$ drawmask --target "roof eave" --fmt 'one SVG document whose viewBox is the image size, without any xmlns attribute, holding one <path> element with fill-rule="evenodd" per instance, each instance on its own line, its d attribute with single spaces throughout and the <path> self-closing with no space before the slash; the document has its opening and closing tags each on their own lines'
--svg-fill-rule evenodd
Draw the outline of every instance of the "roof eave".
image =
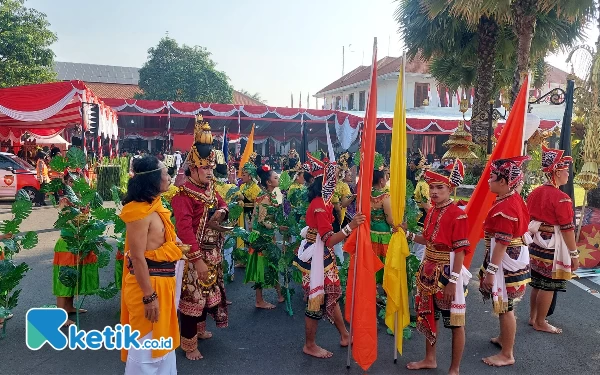
<svg viewBox="0 0 600 375">
<path fill-rule="evenodd" d="M 352 84 L 325 91 L 320 91 L 313 95 L 313 97 L 321 97 L 328 94 L 340 92 L 345 91 L 349 89 L 358 87 L 370 82 L 370 78 L 366 80 L 360 81 Z M 400 73 L 396 71 L 381 75 L 378 76 L 378 80 L 387 80 L 391 78 L 398 77 Z M 425 78 L 430 78 L 432 74 L 424 73 L 416 73 L 406 72 L 407 76 L 415 76 Z"/>
</svg>

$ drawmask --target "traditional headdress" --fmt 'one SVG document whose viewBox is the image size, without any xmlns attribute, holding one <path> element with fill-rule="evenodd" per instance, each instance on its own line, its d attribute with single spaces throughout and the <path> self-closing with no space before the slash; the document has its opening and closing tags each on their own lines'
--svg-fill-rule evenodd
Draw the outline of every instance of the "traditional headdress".
<svg viewBox="0 0 600 375">
<path fill-rule="evenodd" d="M 508 185 L 511 190 L 515 188 L 519 183 L 523 181 L 524 177 L 521 167 L 524 162 L 531 159 L 529 156 L 520 156 L 516 157 L 496 160 L 492 161 L 491 166 L 491 173 L 496 175 L 499 178 L 504 178 L 508 181 Z"/>
<path fill-rule="evenodd" d="M 243 171 L 249 174 L 252 178 L 256 178 L 258 177 L 257 172 L 257 168 L 254 162 L 247 162 L 242 168 Z"/>
<path fill-rule="evenodd" d="M 312 176 L 316 178 L 320 176 L 323 176 L 322 188 L 321 195 L 326 204 L 330 202 L 333 196 L 337 182 L 337 166 L 335 162 L 331 163 L 326 157 L 324 161 L 318 159 L 309 153 L 307 153 L 307 162 L 309 170 Z"/>
<path fill-rule="evenodd" d="M 374 160 L 374 170 L 379 171 L 383 171 L 388 169 L 386 165 L 385 167 L 385 160 L 383 156 L 380 153 L 376 152 L 375 151 Z"/>
<path fill-rule="evenodd" d="M 446 170 L 450 170 L 450 176 L 445 176 L 442 174 L 428 170 L 424 171 L 424 178 L 427 184 L 443 184 L 451 188 L 455 188 L 461 185 L 464 179 L 464 166 L 460 159 L 456 159 L 455 163 L 450 165 L 445 168 Z"/>
<path fill-rule="evenodd" d="M 564 156 L 564 150 L 547 148 L 542 144 L 542 171 L 546 173 L 551 173 L 557 170 L 569 169 L 569 165 L 573 163 L 573 160 L 571 156 Z"/>
<path fill-rule="evenodd" d="M 228 169 L 227 162 L 225 161 L 225 157 L 223 151 L 221 150 L 214 150 L 216 167 L 214 172 L 215 176 L 216 177 L 221 178 L 225 178 L 227 177 Z"/>
<path fill-rule="evenodd" d="M 216 164 L 215 156 L 216 156 L 212 146 L 213 140 L 210 125 L 204 121 L 202 116 L 198 115 L 196 118 L 194 133 L 194 142 L 186 159 L 187 164 L 191 167 L 192 166 L 199 168 L 209 166 L 214 168 Z"/>
<path fill-rule="evenodd" d="M 293 174 L 297 174 L 298 173 L 303 172 L 303 167 L 301 162 L 300 161 L 300 157 L 298 153 L 295 149 L 290 149 L 290 150 L 287 157 L 287 166 L 288 166 L 287 170 Z"/>
<path fill-rule="evenodd" d="M 350 155 L 348 152 L 344 152 L 346 153 L 341 154 L 337 160 L 338 168 L 338 177 L 339 179 L 343 179 L 349 169 L 349 165 L 348 161 L 350 160 Z"/>
<path fill-rule="evenodd" d="M 425 156 L 419 148 L 418 153 L 419 151 L 419 155 L 418 157 L 414 159 L 413 163 L 415 164 L 415 176 L 416 180 L 420 180 L 426 170 L 431 168 L 431 166 L 427 161 L 426 157 Z"/>
</svg>

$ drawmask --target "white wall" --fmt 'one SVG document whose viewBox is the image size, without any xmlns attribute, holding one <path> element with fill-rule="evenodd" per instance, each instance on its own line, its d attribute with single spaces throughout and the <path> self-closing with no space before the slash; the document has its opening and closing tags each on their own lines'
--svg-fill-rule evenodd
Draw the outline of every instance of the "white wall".
<svg viewBox="0 0 600 375">
<path fill-rule="evenodd" d="M 397 88 L 397 80 L 394 78 L 385 80 L 381 79 L 378 80 L 378 111 L 383 112 L 393 112 L 395 104 Z M 342 97 L 342 105 L 346 110 L 348 107 L 346 102 L 351 94 L 354 94 L 353 110 L 359 110 L 359 94 L 362 90 L 366 92 L 365 105 L 368 97 L 368 82 L 361 86 L 334 93 L 327 94 L 325 97 L 325 109 L 335 109 L 335 101 L 337 96 Z M 436 81 L 430 77 L 428 78 L 407 74 L 405 91 L 407 108 L 414 108 L 415 87 L 415 83 L 430 83 L 430 105 L 436 103 L 435 99 Z"/>
</svg>

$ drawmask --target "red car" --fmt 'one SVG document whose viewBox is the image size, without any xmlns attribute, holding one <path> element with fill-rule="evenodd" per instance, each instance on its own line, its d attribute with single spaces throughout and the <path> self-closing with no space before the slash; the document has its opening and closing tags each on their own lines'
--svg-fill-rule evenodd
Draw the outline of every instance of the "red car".
<svg viewBox="0 0 600 375">
<path fill-rule="evenodd" d="M 40 185 L 37 179 L 35 168 L 22 159 L 10 153 L 0 152 L 0 197 L 14 197 L 19 190 L 22 189 L 27 193 L 31 201 L 35 201 L 36 195 L 40 189 Z"/>
</svg>

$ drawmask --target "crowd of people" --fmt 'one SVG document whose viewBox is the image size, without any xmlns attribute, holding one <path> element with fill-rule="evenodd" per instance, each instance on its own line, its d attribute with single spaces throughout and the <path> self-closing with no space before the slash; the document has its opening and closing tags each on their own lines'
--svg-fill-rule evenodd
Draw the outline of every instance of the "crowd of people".
<svg viewBox="0 0 600 375">
<path fill-rule="evenodd" d="M 206 318 L 211 315 L 218 328 L 228 327 L 228 305 L 225 278 L 233 273 L 234 264 L 245 267 L 245 283 L 252 283 L 256 294 L 255 307 L 272 310 L 278 306 L 263 299 L 263 288 L 276 288 L 279 303 L 283 302 L 280 276 L 270 252 L 278 236 L 301 237 L 292 263 L 299 271 L 306 304 L 304 354 L 327 359 L 333 354 L 316 343 L 318 321 L 326 317 L 338 329 L 341 346 L 348 346 L 351 340 L 342 315 L 339 303 L 342 292 L 338 270 L 345 260 L 341 245 L 354 230 L 365 223 L 365 215 L 356 211 L 356 176 L 359 168 L 373 168 L 370 227 L 373 250 L 384 262 L 392 234 L 402 230 L 412 246 L 412 252 L 422 261 L 418 272 L 415 304 L 417 330 L 426 337 L 425 359 L 407 364 L 408 369 L 436 368 L 437 320 L 442 319 L 444 327 L 452 330 L 452 361 L 449 373 L 458 375 L 465 341 L 466 288 L 472 276 L 465 265 L 465 257 L 470 251 L 468 218 L 463 208 L 456 205 L 451 196 L 464 179 L 464 167 L 460 159 L 445 167 L 433 168 L 424 155 L 417 153 L 411 158 L 409 167 L 415 187 L 414 200 L 419 205 L 421 231 L 412 232 L 392 220 L 388 168 L 383 157 L 377 153 L 373 166 L 362 166 L 347 153 L 338 156 L 336 162 L 307 153 L 305 164 L 293 148 L 286 158 L 284 168 L 292 180 L 289 188 L 282 192 L 278 173 L 254 155 L 237 170 L 214 145 L 210 125 L 197 119 L 193 144 L 186 154 L 166 155 L 162 161 L 154 156 L 137 154 L 132 158 L 128 188 L 120 216 L 127 226 L 123 262 L 121 309 L 121 324 L 128 324 L 144 338 L 173 337 L 173 350 L 129 350 L 122 353 L 126 374 L 176 374 L 175 348 L 181 347 L 189 361 L 202 359 L 198 341 L 211 338 L 213 334 L 206 330 Z M 522 164 L 528 157 L 493 160 L 488 188 L 498 196 L 484 221 L 486 255 L 478 275 L 481 295 L 492 302 L 493 310 L 499 317 L 500 334 L 490 340 L 499 347 L 499 354 L 482 359 L 489 366 L 506 366 L 514 363 L 513 349 L 516 333 L 514 307 L 525 294 L 527 285 L 531 286 L 530 326 L 539 331 L 558 333 L 562 331 L 547 321 L 556 292 L 566 290 L 566 282 L 578 265 L 578 252 L 575 245 L 572 201 L 558 187 L 567 183 L 570 159 L 560 150 L 543 148 L 542 164 L 548 182 L 532 191 L 525 204 L 519 193 L 523 182 Z M 307 208 L 299 219 L 305 226 L 300 233 L 290 233 L 290 228 L 278 222 L 274 215 L 298 189 L 306 194 Z M 54 291 L 58 306 L 73 312 L 73 290 L 61 288 L 56 274 Z M 233 225 L 243 227 L 255 239 L 225 247 Z M 243 213 L 235 223 L 229 217 L 231 203 L 240 205 Z M 90 270 L 86 285 L 92 289 L 99 276 Z M 246 249 L 244 260 L 233 258 L 234 249 Z M 66 260 L 57 242 L 55 260 Z M 66 174 L 64 181 L 67 188 L 77 176 Z M 172 211 L 163 205 L 161 197 L 168 197 Z M 74 194 L 69 194 L 69 199 L 60 199 L 61 205 L 68 205 Z M 374 276 L 380 286 L 384 276 L 381 272 Z"/>
</svg>

